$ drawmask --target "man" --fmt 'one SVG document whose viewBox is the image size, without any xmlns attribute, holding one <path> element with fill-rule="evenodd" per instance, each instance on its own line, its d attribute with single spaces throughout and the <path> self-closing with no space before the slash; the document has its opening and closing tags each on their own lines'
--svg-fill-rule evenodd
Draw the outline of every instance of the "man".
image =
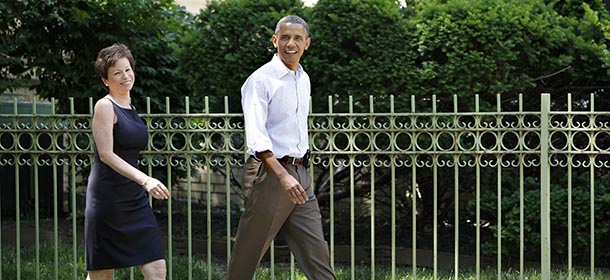
<svg viewBox="0 0 610 280">
<path fill-rule="evenodd" d="M 305 165 L 308 157 L 308 137 L 307 122 L 311 89 L 309 77 L 299 63 L 301 57 L 311 42 L 307 23 L 300 17 L 292 15 L 283 18 L 278 21 L 272 41 L 277 51 L 272 60 L 255 71 L 244 83 L 241 90 L 248 152 L 250 156 L 246 162 L 244 177 L 244 195 L 246 199 L 245 210 L 240 220 L 226 279 L 233 280 L 252 279 L 259 262 L 269 247 L 272 240 L 281 232 L 294 255 L 298 265 L 308 279 L 336 279 L 330 265 L 328 246 L 323 236 L 320 210 L 311 185 L 312 181 Z"/>
</svg>

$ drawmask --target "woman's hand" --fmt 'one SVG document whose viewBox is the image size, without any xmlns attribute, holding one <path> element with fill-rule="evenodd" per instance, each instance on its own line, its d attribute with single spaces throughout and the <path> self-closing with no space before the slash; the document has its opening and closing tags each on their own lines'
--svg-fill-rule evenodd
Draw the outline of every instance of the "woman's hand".
<svg viewBox="0 0 610 280">
<path fill-rule="evenodd" d="M 168 199 L 170 195 L 169 191 L 165 186 L 165 185 L 158 180 L 152 177 L 148 177 L 142 186 L 143 186 L 146 191 L 155 198 L 158 199 Z"/>
</svg>

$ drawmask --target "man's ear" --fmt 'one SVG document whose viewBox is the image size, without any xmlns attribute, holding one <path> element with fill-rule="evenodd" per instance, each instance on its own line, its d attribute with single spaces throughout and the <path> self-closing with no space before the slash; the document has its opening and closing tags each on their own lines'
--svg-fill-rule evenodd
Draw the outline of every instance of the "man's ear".
<svg viewBox="0 0 610 280">
<path fill-rule="evenodd" d="M 278 45 L 277 47 L 277 36 L 275 35 L 273 35 L 271 39 L 274 47 L 275 48 L 277 49 Z"/>
</svg>

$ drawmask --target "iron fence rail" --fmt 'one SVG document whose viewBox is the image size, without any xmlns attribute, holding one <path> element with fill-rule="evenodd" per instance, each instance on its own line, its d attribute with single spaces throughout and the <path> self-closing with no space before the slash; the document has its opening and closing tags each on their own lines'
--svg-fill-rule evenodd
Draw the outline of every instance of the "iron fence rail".
<svg viewBox="0 0 610 280">
<path fill-rule="evenodd" d="M 318 195 L 328 195 L 323 209 L 333 265 L 343 263 L 350 267 L 351 279 L 356 279 L 356 269 L 365 250 L 371 279 L 375 279 L 376 266 L 389 267 L 395 280 L 397 265 L 411 265 L 412 279 L 416 279 L 418 266 L 432 266 L 436 280 L 441 260 L 453 270 L 453 279 L 459 279 L 460 269 L 474 267 L 479 280 L 482 267 L 496 267 L 498 280 L 508 265 L 507 243 L 514 245 L 514 237 L 507 227 L 518 225 L 518 269 L 525 272 L 530 250 L 539 255 L 539 267 L 543 279 L 550 279 L 554 235 L 567 235 L 566 264 L 570 279 L 575 265 L 573 257 L 574 230 L 572 194 L 575 169 L 589 171 L 589 266 L 592 280 L 596 269 L 596 179 L 609 168 L 610 140 L 608 112 L 595 112 L 593 95 L 589 111 L 551 111 L 551 100 L 549 94 L 541 94 L 541 111 L 523 111 L 523 99 L 519 97 L 519 110 L 507 112 L 500 111 L 500 96 L 496 112 L 480 112 L 476 96 L 474 112 L 458 112 L 456 96 L 452 112 L 437 112 L 435 95 L 427 112 L 416 112 L 414 96 L 407 112 L 396 112 L 391 98 L 389 112 L 375 112 L 371 96 L 369 111 L 364 113 L 355 112 L 351 104 L 348 112 L 333 112 L 331 97 L 327 113 L 310 113 L 310 143 L 313 157 L 310 170 Z M 227 98 L 224 113 L 210 113 L 209 102 L 205 99 L 204 113 L 191 113 L 187 96 L 185 113 L 172 113 L 167 99 L 165 113 L 152 113 L 148 99 L 146 111 L 140 114 L 149 128 L 149 145 L 141 154 L 141 165 L 149 174 L 163 177 L 174 198 L 164 204 L 151 202 L 152 207 L 166 217 L 168 266 L 168 280 L 174 276 L 173 256 L 182 244 L 175 235 L 179 231 L 186 236 L 186 255 L 188 259 L 188 275 L 191 280 L 195 255 L 204 255 L 208 267 L 213 267 L 216 257 L 229 261 L 232 239 L 241 202 L 236 194 L 239 171 L 246 157 L 242 114 L 230 113 Z M 82 230 L 82 205 L 78 204 L 80 194 L 85 191 L 84 179 L 92 162 L 91 114 L 75 114 L 72 100 L 72 113 L 37 112 L 37 105 L 33 102 L 31 112 L 22 113 L 15 99 L 10 112 L 0 112 L 0 167 L 4 178 L 0 179 L 5 213 L 10 207 L 11 215 L 1 214 L 2 221 L 14 221 L 17 279 L 21 279 L 22 222 L 33 223 L 34 229 L 37 272 L 41 243 L 41 221 L 51 220 L 55 267 L 54 276 L 58 278 L 58 247 L 60 240 L 60 213 L 69 211 L 73 269 L 73 279 L 77 279 L 79 235 Z M 567 213 L 552 213 L 551 185 L 566 173 Z M 538 204 L 538 229 L 529 227 L 526 216 L 526 194 L 532 189 L 527 178 L 533 178 L 540 198 Z M 193 205 L 194 181 L 195 173 L 203 177 L 205 201 Z M 508 215 L 503 205 L 510 193 L 518 193 L 518 219 Z M 551 230 L 552 215 L 567 215 L 567 232 L 558 233 Z M 204 231 L 195 233 L 193 217 L 203 210 L 205 214 Z M 194 233 L 206 236 L 204 252 L 193 250 Z M 40 198 L 50 196 L 49 208 L 46 219 L 41 217 Z M 539 234 L 539 249 L 527 247 L 527 234 Z M 22 214 L 23 202 L 33 198 L 33 217 Z M 271 271 L 275 270 L 278 248 L 274 242 L 269 255 Z M 224 220 L 217 220 L 213 213 L 218 206 L 224 210 Z M 214 177 L 221 176 L 222 191 L 213 187 Z M 428 227 L 431 240 L 421 238 L 422 227 Z M 217 240 L 224 242 L 224 253 L 213 248 Z M 474 250 L 465 249 L 464 240 L 471 240 L 472 233 Z M 337 259 L 344 245 L 350 257 Z M 474 262 L 466 261 L 462 251 L 474 255 Z M 185 216 L 185 221 L 174 221 L 175 216 Z M 445 260 L 443 252 L 451 253 L 450 261 Z M 422 215 L 422 209 L 433 211 L 431 215 Z M 219 202 L 215 193 L 223 194 L 224 199 Z M 431 257 L 424 256 L 422 247 L 430 252 Z M 89 101 L 89 111 L 92 112 L 93 100 Z M 496 248 L 481 248 L 483 243 Z M 24 197 L 24 189 L 33 191 Z M 10 277 L 0 273 L 0 280 Z M 180 193 L 184 200 L 174 199 Z M 290 268 L 295 269 L 293 256 Z M 495 196 L 494 202 L 485 198 Z"/>
</svg>

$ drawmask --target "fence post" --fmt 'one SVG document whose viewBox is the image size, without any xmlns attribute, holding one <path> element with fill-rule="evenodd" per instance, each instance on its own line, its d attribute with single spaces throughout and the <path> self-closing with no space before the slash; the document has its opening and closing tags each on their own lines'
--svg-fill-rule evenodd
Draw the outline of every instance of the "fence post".
<svg viewBox="0 0 610 280">
<path fill-rule="evenodd" d="M 550 101 L 550 96 L 547 92 L 541 95 L 541 114 L 540 151 L 540 175 L 541 215 L 541 280 L 551 280 L 551 255 L 550 204 L 550 175 L 549 152 L 549 123 Z"/>
</svg>

